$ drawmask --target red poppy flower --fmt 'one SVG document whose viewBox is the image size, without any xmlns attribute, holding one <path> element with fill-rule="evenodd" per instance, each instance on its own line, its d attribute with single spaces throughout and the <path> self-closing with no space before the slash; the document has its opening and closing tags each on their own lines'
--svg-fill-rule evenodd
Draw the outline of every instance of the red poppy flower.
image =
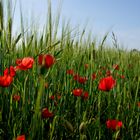
<svg viewBox="0 0 140 140">
<path fill-rule="evenodd" d="M 87 91 L 85 91 L 82 96 L 83 99 L 88 99 L 89 95 Z"/>
<path fill-rule="evenodd" d="M 110 90 L 115 86 L 116 82 L 113 78 L 112 76 L 107 76 L 109 77 L 102 78 L 100 81 L 98 86 L 99 90 L 105 91 L 109 91 Z"/>
<path fill-rule="evenodd" d="M 60 100 L 61 99 L 61 95 L 58 95 L 56 96 L 53 95 L 51 96 L 50 97 L 51 100 L 56 100 L 54 99 Z"/>
<path fill-rule="evenodd" d="M 106 76 L 111 76 L 111 71 L 109 70 L 106 71 Z"/>
<path fill-rule="evenodd" d="M 61 96 L 59 95 L 55 96 L 53 94 L 50 98 L 54 103 L 55 107 L 56 106 L 58 105 L 58 100 L 60 100 Z"/>
<path fill-rule="evenodd" d="M 45 55 L 41 54 L 38 56 L 38 61 L 39 65 L 42 65 L 43 64 L 43 60 L 44 56 Z"/>
<path fill-rule="evenodd" d="M 83 92 L 83 89 L 79 88 L 78 89 L 74 89 L 73 91 L 73 95 L 76 96 L 81 96 Z"/>
<path fill-rule="evenodd" d="M 55 59 L 52 55 L 48 54 L 49 55 L 45 55 L 45 65 L 48 69 L 49 68 L 55 63 Z"/>
<path fill-rule="evenodd" d="M 10 76 L 14 77 L 16 74 L 15 70 L 13 66 L 10 66 Z"/>
<path fill-rule="evenodd" d="M 66 74 L 71 75 L 75 74 L 74 73 L 74 70 L 72 69 L 70 69 L 66 71 Z"/>
<path fill-rule="evenodd" d="M 96 78 L 96 73 L 93 73 L 92 76 L 92 80 L 95 80 Z"/>
<path fill-rule="evenodd" d="M 24 70 L 31 69 L 33 67 L 34 59 L 30 57 L 26 57 L 17 62 L 18 66 L 15 67 L 15 70 Z"/>
<path fill-rule="evenodd" d="M 9 74 L 9 70 L 10 69 L 6 68 L 3 73 L 4 76 L 8 76 Z"/>
<path fill-rule="evenodd" d="M 4 71 L 4 76 L 6 76 L 11 75 L 9 76 L 14 77 L 16 74 L 15 70 L 13 66 L 10 66 L 10 68 L 6 68 Z M 10 70 L 10 71 L 9 72 L 9 70 Z"/>
<path fill-rule="evenodd" d="M 122 79 L 125 79 L 125 76 L 124 75 L 120 75 L 121 80 Z"/>
<path fill-rule="evenodd" d="M 79 77 L 78 82 L 82 84 L 85 84 L 88 79 L 86 78 L 88 77 Z"/>
<path fill-rule="evenodd" d="M 17 137 L 16 140 L 25 140 L 25 135 L 21 135 Z"/>
<path fill-rule="evenodd" d="M 13 100 L 16 101 L 20 101 L 20 96 L 15 94 L 14 96 L 13 94 Z"/>
<path fill-rule="evenodd" d="M 51 118 L 55 115 L 53 113 L 49 112 L 50 111 L 46 108 L 43 108 L 41 115 L 43 119 L 50 118 Z"/>
<path fill-rule="evenodd" d="M 4 76 L 0 76 L 0 86 L 5 87 L 6 87 L 10 86 L 11 82 L 12 84 L 13 78 L 14 77 L 16 73 L 15 74 L 15 70 L 13 66 L 10 66 L 10 70 L 9 68 L 6 68 L 4 71 Z"/>
<path fill-rule="evenodd" d="M 114 131 L 122 127 L 123 124 L 122 121 L 120 121 L 113 119 L 115 120 L 108 120 L 106 121 L 106 125 L 108 129 L 112 129 Z"/>
<path fill-rule="evenodd" d="M 80 76 L 77 74 L 76 73 L 73 77 L 74 80 L 77 81 L 78 81 Z"/>
<path fill-rule="evenodd" d="M 16 63 L 15 61 L 16 65 L 19 65 L 22 61 L 22 59 L 16 59 Z"/>
<path fill-rule="evenodd" d="M 55 98 L 55 96 L 53 95 L 49 98 L 52 100 L 56 99 Z"/>
<path fill-rule="evenodd" d="M 9 75 L 3 75 L 5 76 L 0 76 L 0 86 L 5 87 L 11 86 L 9 85 L 12 83 L 13 79 L 13 77 Z"/>
</svg>

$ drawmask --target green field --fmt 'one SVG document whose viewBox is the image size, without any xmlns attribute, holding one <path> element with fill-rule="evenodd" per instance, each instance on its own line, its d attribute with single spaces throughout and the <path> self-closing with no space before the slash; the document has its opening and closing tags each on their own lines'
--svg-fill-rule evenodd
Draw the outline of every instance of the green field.
<svg viewBox="0 0 140 140">
<path fill-rule="evenodd" d="M 21 11 L 21 32 L 16 35 L 12 34 L 13 21 L 10 1 L 7 5 L 8 9 L 4 9 L 2 1 L 0 1 L 0 83 L 0 140 L 84 140 L 138 140 L 140 137 L 140 60 L 140 54 L 137 50 L 131 51 L 121 48 L 114 33 L 112 33 L 112 40 L 113 44 L 109 46 L 106 42 L 108 35 L 107 33 L 98 44 L 95 38 L 93 41 L 90 34 L 87 36 L 85 28 L 80 31 L 70 27 L 69 22 L 64 22 L 62 25 L 62 31 L 58 36 L 59 20 L 60 17 L 59 12 L 54 17 L 51 12 L 51 5 L 49 2 L 48 11 L 48 19 L 44 29 L 41 33 L 34 27 L 29 28 L 24 25 L 24 20 Z M 7 17 L 5 17 L 4 10 L 7 10 Z"/>
</svg>

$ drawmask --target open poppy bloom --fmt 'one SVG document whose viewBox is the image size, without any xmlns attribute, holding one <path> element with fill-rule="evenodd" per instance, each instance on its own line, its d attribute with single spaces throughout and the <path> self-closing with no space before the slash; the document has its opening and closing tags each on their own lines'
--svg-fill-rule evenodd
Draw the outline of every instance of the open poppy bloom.
<svg viewBox="0 0 140 140">
<path fill-rule="evenodd" d="M 82 77 L 80 76 L 78 80 L 79 83 L 84 84 L 85 84 L 88 79 L 87 77 Z"/>
<path fill-rule="evenodd" d="M 14 77 L 16 75 L 15 68 L 12 66 L 10 66 L 10 76 Z"/>
<path fill-rule="evenodd" d="M 11 86 L 9 85 L 12 83 L 13 79 L 13 77 L 9 75 L 3 75 L 5 76 L 0 76 L 0 86 L 5 87 Z"/>
<path fill-rule="evenodd" d="M 66 72 L 67 75 L 73 75 L 74 74 L 74 70 L 72 69 L 68 69 Z"/>
<path fill-rule="evenodd" d="M 96 73 L 93 73 L 92 76 L 92 80 L 95 80 L 96 78 Z"/>
<path fill-rule="evenodd" d="M 55 96 L 53 95 L 51 96 L 50 97 L 51 100 L 55 100 Z"/>
<path fill-rule="evenodd" d="M 85 100 L 89 98 L 89 93 L 86 91 L 85 91 L 82 96 L 83 100 L 84 98 Z"/>
<path fill-rule="evenodd" d="M 19 57 L 18 60 L 17 58 L 15 62 L 17 66 L 18 65 L 22 62 L 22 61 L 21 57 L 20 59 Z"/>
<path fill-rule="evenodd" d="M 14 77 L 16 74 L 15 70 L 13 66 L 10 66 L 10 68 L 6 68 L 4 71 L 4 76 L 6 76 L 11 75 L 9 76 Z"/>
<path fill-rule="evenodd" d="M 16 101 L 20 101 L 20 96 L 15 94 L 14 96 L 13 94 L 13 100 Z"/>
<path fill-rule="evenodd" d="M 74 96 L 81 96 L 83 92 L 83 89 L 79 88 L 78 89 L 74 89 L 72 93 L 73 93 Z"/>
<path fill-rule="evenodd" d="M 106 76 L 111 76 L 111 71 L 109 70 L 106 71 Z"/>
<path fill-rule="evenodd" d="M 85 84 L 88 79 L 87 77 L 83 77 L 77 74 L 76 73 L 73 77 L 74 80 L 79 82 L 81 84 Z"/>
<path fill-rule="evenodd" d="M 49 112 L 50 111 L 46 108 L 43 108 L 41 114 L 42 118 L 44 119 L 49 118 L 51 118 L 55 115 L 53 113 Z"/>
<path fill-rule="evenodd" d="M 51 55 L 50 56 L 49 54 L 45 56 L 45 65 L 47 68 L 51 67 L 54 63 L 55 62 L 55 58 Z"/>
<path fill-rule="evenodd" d="M 15 75 L 16 74 L 13 66 L 10 66 L 10 68 L 6 68 L 4 71 L 4 75 L 2 76 L 0 76 L 0 86 L 5 87 L 6 87 L 10 86 L 11 82 L 12 84 L 13 78 Z"/>
<path fill-rule="evenodd" d="M 16 140 L 25 140 L 25 135 L 19 135 L 21 136 L 17 136 Z"/>
<path fill-rule="evenodd" d="M 78 81 L 80 76 L 77 74 L 76 73 L 73 77 L 74 80 L 77 81 Z"/>
<path fill-rule="evenodd" d="M 34 63 L 34 59 L 30 57 L 26 57 L 22 59 L 17 59 L 16 61 L 17 67 L 16 65 L 15 70 L 24 70 L 31 69 L 32 68 Z"/>
<path fill-rule="evenodd" d="M 55 62 L 55 60 L 54 56 L 53 56 L 49 54 L 43 55 L 45 54 L 40 54 L 38 58 L 38 61 L 39 65 L 42 65 L 46 67 L 46 68 L 50 68 Z"/>
<path fill-rule="evenodd" d="M 113 78 L 112 76 L 107 76 L 109 77 L 102 78 L 99 83 L 98 88 L 100 90 L 105 91 L 109 91 L 115 86 L 116 82 Z"/>
<path fill-rule="evenodd" d="M 122 121 L 120 121 L 113 119 L 115 120 L 108 120 L 106 121 L 106 125 L 108 129 L 112 129 L 114 131 L 122 127 L 123 124 Z"/>
</svg>

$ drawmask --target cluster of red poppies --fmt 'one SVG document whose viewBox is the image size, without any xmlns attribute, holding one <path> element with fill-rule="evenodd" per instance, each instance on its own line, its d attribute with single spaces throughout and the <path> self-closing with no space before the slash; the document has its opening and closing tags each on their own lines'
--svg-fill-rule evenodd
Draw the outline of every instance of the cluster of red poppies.
<svg viewBox="0 0 140 140">
<path fill-rule="evenodd" d="M 4 71 L 3 76 L 0 76 L 0 86 L 4 87 L 8 87 L 12 82 L 13 81 L 13 77 L 14 77 L 16 72 L 15 71 L 14 67 L 12 66 L 9 67 L 11 68 L 6 68 Z"/>
<path fill-rule="evenodd" d="M 113 119 L 110 119 L 106 121 L 106 124 L 107 128 L 112 130 L 115 131 L 122 127 L 123 124 L 122 121 L 116 120 L 117 119 L 111 120 Z"/>
<path fill-rule="evenodd" d="M 74 96 L 78 96 L 83 98 L 84 99 L 88 99 L 89 95 L 90 94 L 86 91 L 82 91 L 84 90 L 81 88 L 77 88 L 79 89 L 74 89 L 72 92 Z"/>
<path fill-rule="evenodd" d="M 94 73 L 91 75 L 91 79 L 94 81 L 97 77 L 98 75 L 99 81 L 98 88 L 99 90 L 107 92 L 114 88 L 116 84 L 116 80 L 113 78 L 112 73 L 110 70 L 108 70 L 107 71 L 105 67 L 101 67 L 101 68 L 102 69 L 97 72 L 98 73 Z M 114 131 L 122 127 L 123 124 L 122 121 L 121 121 L 114 119 L 110 119 L 106 121 L 106 126 L 107 128 L 112 130 Z M 73 76 L 73 79 L 79 83 L 82 84 L 86 84 L 86 83 L 88 79 L 88 77 L 81 76 L 78 74 L 77 73 L 75 74 L 73 69 L 68 69 L 66 72 L 67 75 L 69 75 Z M 88 92 L 83 90 L 83 88 L 76 88 L 75 90 L 74 88 L 72 92 L 74 96 L 79 97 L 84 97 L 86 100 L 89 96 Z M 104 75 L 102 75 L 102 71 L 100 71 L 102 70 L 106 70 L 106 75 L 102 78 L 99 78 Z M 119 70 L 119 66 L 117 65 L 113 65 L 113 69 L 115 70 Z M 89 65 L 88 66 L 86 63 L 85 68 L 88 69 Z M 123 76 L 122 78 L 124 78 Z"/>
<path fill-rule="evenodd" d="M 107 68 L 102 66 L 101 68 L 100 66 L 100 71 L 99 69 L 96 73 L 94 72 L 91 76 L 92 80 L 94 81 L 97 77 L 98 75 L 98 79 L 100 78 L 98 86 L 98 89 L 102 91 L 109 91 L 114 88 L 114 87 L 116 84 L 116 80 L 115 80 L 113 75 L 113 71 L 118 70 L 116 71 L 120 70 L 120 69 L 119 65 L 116 64 L 112 66 L 113 70 L 112 71 L 107 69 Z M 77 73 L 76 72 L 75 74 L 73 69 L 68 69 L 66 72 L 67 75 L 69 75 L 73 76 L 74 81 L 76 81 L 81 84 L 86 84 L 86 82 L 87 82 L 89 78 L 86 76 L 81 76 Z M 76 96 L 81 95 L 83 95 L 79 93 L 82 93 L 78 91 L 80 91 L 78 87 L 77 92 L 76 92 L 76 88 L 73 93 Z M 115 77 L 117 77 L 117 76 L 121 78 L 122 79 L 126 78 L 125 77 L 124 75 L 121 75 L 117 73 L 115 73 Z M 87 70 L 89 66 L 88 64 L 87 64 L 84 65 Z M 104 70 L 105 72 L 105 77 L 103 74 Z M 75 94 L 75 92 L 78 93 L 79 94 Z"/>
<path fill-rule="evenodd" d="M 23 70 L 24 71 L 32 68 L 34 63 L 34 59 L 30 57 L 24 57 L 26 58 L 16 60 L 16 66 L 10 66 L 10 68 L 6 68 L 4 71 L 3 76 L 0 76 L 0 86 L 2 87 L 6 87 L 10 86 L 13 81 L 14 76 L 15 78 L 16 72 L 16 71 L 21 70 Z M 102 78 L 101 77 L 99 81 L 98 88 L 99 90 L 108 92 L 109 91 L 114 88 L 116 84 L 116 80 L 113 78 L 112 74 L 113 73 L 109 70 L 106 71 L 106 76 Z M 55 60 L 54 56 L 53 56 L 49 54 L 42 54 L 38 56 L 38 64 L 48 69 L 49 68 L 54 64 L 56 60 Z M 66 72 L 66 74 L 71 75 L 73 78 L 73 80 L 83 85 L 84 83 L 85 85 L 88 80 L 88 77 L 79 75 L 80 74 L 75 74 L 73 69 L 68 69 Z M 122 121 L 121 121 L 114 119 L 108 119 L 106 122 L 106 126 L 107 128 L 112 130 L 115 131 L 122 127 L 123 124 Z M 83 98 L 84 99 L 88 99 L 89 97 L 89 95 L 87 91 L 85 91 L 81 88 L 77 88 L 72 90 L 72 92 L 74 96 L 79 96 Z M 41 114 L 42 119 L 50 118 L 54 117 L 54 114 L 47 109 L 46 107 L 42 109 Z M 91 76 L 92 80 L 95 80 L 97 77 L 97 75 L 102 75 L 102 73 L 103 72 L 99 71 L 96 73 L 98 74 L 94 73 Z M 13 98 L 13 100 L 18 101 L 20 100 L 20 96 L 18 95 L 14 95 Z M 25 135 L 22 135 L 17 137 L 17 140 L 25 140 Z M 115 70 L 119 70 L 120 69 L 118 65 L 113 65 L 113 69 Z M 89 65 L 87 63 L 85 66 L 85 69 L 88 69 Z M 51 96 L 50 99 L 55 100 L 55 96 Z M 119 76 L 123 79 L 126 77 L 123 75 Z M 60 96 L 56 97 L 58 98 L 58 99 L 62 97 Z M 138 103 L 139 108 L 140 107 L 140 103 Z M 105 68 L 103 67 L 101 68 L 105 70 Z"/>
<path fill-rule="evenodd" d="M 102 91 L 109 91 L 114 88 L 115 84 L 116 86 L 116 80 L 112 77 L 114 76 L 108 75 L 110 76 L 107 76 L 103 78 L 101 78 L 98 85 L 98 89 Z M 73 69 L 68 69 L 66 72 L 67 75 L 71 75 L 73 78 L 73 80 L 81 84 L 86 84 L 87 80 L 88 82 L 88 77 L 86 76 L 81 76 L 77 73 L 75 74 Z M 72 92 L 74 96 L 79 96 L 85 98 L 83 99 L 87 99 L 89 95 L 88 92 L 83 90 L 83 88 L 75 88 Z M 93 73 L 91 76 L 91 77 L 93 81 L 95 80 L 97 76 L 96 73 Z M 114 68 L 117 69 L 118 69 L 118 65 Z M 86 63 L 86 68 L 87 70 L 88 66 Z"/>
<path fill-rule="evenodd" d="M 25 57 L 22 59 L 16 59 L 16 66 L 14 67 L 15 66 L 10 66 L 10 68 L 6 68 L 4 71 L 4 72 L 3 76 L 0 76 L 0 86 L 2 87 L 6 87 L 10 86 L 12 82 L 15 75 L 16 75 L 16 71 L 21 70 L 25 70 L 30 69 L 32 68 L 34 63 L 34 59 L 30 57 Z M 46 68 L 50 68 L 54 63 L 55 62 L 55 58 L 53 56 L 49 54 L 44 54 L 46 55 L 41 54 L 40 56 L 39 54 L 38 61 L 39 65 L 42 65 L 46 67 Z"/>
<path fill-rule="evenodd" d="M 4 87 L 9 87 L 12 83 L 16 74 L 17 71 L 22 70 L 24 71 L 32 68 L 34 63 L 34 58 L 30 57 L 25 57 L 21 59 L 16 59 L 16 66 L 10 66 L 10 67 L 5 69 L 2 76 L 0 76 L 0 86 L 6 88 Z M 38 64 L 47 68 L 47 69 L 51 67 L 55 62 L 55 59 L 53 55 L 47 54 L 40 54 L 38 57 Z M 50 111 L 46 108 L 43 108 L 41 114 L 41 115 L 43 119 L 46 118 L 53 117 L 54 115 L 53 113 L 49 112 Z M 13 100 L 16 101 L 20 101 L 20 95 L 15 94 L 14 96 L 13 94 Z M 16 140 L 25 140 L 25 135 L 19 135 L 21 136 L 17 136 Z"/>
<path fill-rule="evenodd" d="M 10 66 L 10 68 L 6 68 L 4 71 L 4 72 L 3 76 L 0 76 L 0 86 L 2 87 L 6 87 L 10 86 L 12 82 L 15 75 L 16 75 L 16 71 L 19 70 L 26 70 L 32 68 L 34 61 L 34 59 L 29 57 L 26 57 L 22 59 L 17 59 L 16 62 L 17 66 L 13 67 L 15 66 Z"/>
</svg>

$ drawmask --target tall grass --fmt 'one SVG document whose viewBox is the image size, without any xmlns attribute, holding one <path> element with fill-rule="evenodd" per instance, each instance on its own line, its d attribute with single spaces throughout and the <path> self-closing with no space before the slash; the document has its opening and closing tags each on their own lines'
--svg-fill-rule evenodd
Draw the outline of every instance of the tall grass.
<svg viewBox="0 0 140 140">
<path fill-rule="evenodd" d="M 0 87 L 0 140 L 11 140 L 20 135 L 25 135 L 27 140 L 61 140 L 65 139 L 70 140 L 86 140 L 84 139 L 94 140 L 98 139 L 105 140 L 119 139 L 126 140 L 137 140 L 140 136 L 140 108 L 136 105 L 140 100 L 140 88 L 139 84 L 140 80 L 140 56 L 139 52 L 132 52 L 121 49 L 114 33 L 112 34 L 113 38 L 114 46 L 107 46 L 105 42 L 108 34 L 105 35 L 100 44 L 96 45 L 96 40 L 92 40 L 90 34 L 87 38 L 85 33 L 86 29 L 84 29 L 79 33 L 78 29 L 71 28 L 68 21 L 62 24 L 62 31 L 59 37 L 58 33 L 61 4 L 58 8 L 58 11 L 54 20 L 53 18 L 51 4 L 51 0 L 48 0 L 48 17 L 44 32 L 38 37 L 39 31 L 31 28 L 30 32 L 25 30 L 23 19 L 22 10 L 20 11 L 21 15 L 21 32 L 16 36 L 12 36 L 12 27 L 13 19 L 11 13 L 12 13 L 12 9 L 10 1 L 8 1 L 8 15 L 6 20 L 5 16 L 3 2 L 2 0 L 0 2 L 0 74 L 3 75 L 4 69 L 12 65 L 15 66 L 16 59 L 29 56 L 35 58 L 35 63 L 32 69 L 25 71 L 18 71 L 12 84 L 8 88 Z M 106 70 L 110 70 L 117 81 L 115 88 L 108 92 L 99 91 L 98 86 L 100 79 L 106 76 Z M 38 64 L 38 58 L 39 54 L 53 54 L 56 60 L 55 64 L 42 75 L 40 73 L 40 67 Z M 115 132 L 106 128 L 106 119 L 117 119 L 123 121 L 123 127 Z M 66 74 L 66 70 L 71 69 L 80 75 L 88 77 L 86 84 L 81 84 L 73 80 L 72 76 Z M 72 93 L 72 91 L 77 88 L 81 88 L 89 93 L 89 98 L 85 100 L 80 97 L 75 97 Z M 41 119 L 41 112 L 44 107 L 46 107 L 54 113 L 54 118 Z M 13 95 L 19 94 L 21 98 L 19 102 L 13 100 Z M 53 95 L 56 96 L 61 95 L 60 101 L 56 97 L 55 102 L 49 98 Z M 120 68 L 118 72 L 112 68 L 113 64 L 118 64 Z M 96 79 L 92 80 L 91 76 L 95 72 L 97 76 Z M 116 76 L 116 74 L 125 76 L 124 79 Z M 88 63 L 88 68 L 83 67 Z M 49 86 L 45 88 L 47 82 Z M 106 69 L 102 70 L 103 66 Z"/>
</svg>

